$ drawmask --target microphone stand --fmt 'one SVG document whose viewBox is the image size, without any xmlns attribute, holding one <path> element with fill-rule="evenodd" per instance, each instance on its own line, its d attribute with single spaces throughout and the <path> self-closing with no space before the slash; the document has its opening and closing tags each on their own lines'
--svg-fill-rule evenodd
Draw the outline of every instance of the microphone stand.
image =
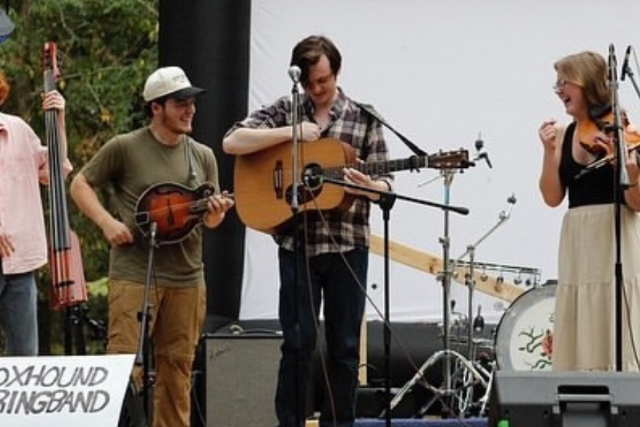
<svg viewBox="0 0 640 427">
<path fill-rule="evenodd" d="M 295 357 L 294 387 L 298 401 L 296 407 L 296 425 L 302 425 L 305 416 L 306 402 L 306 390 L 302 390 L 301 383 L 302 378 L 301 371 L 301 342 L 298 281 L 300 273 L 299 268 L 300 263 L 298 258 L 301 253 L 298 247 L 300 242 L 306 246 L 306 241 L 300 239 L 299 196 L 299 191 L 300 187 L 299 176 L 299 143 L 298 128 L 300 124 L 300 98 L 299 89 L 300 69 L 296 65 L 289 68 L 289 75 L 293 82 L 291 93 L 292 97 L 292 188 L 291 208 L 293 219 L 293 242 L 295 254 L 294 259 L 294 322 L 295 326 L 294 339 Z M 306 256 L 306 247 L 302 252 L 302 256 Z"/>
<path fill-rule="evenodd" d="M 621 117 L 618 99 L 618 93 L 617 66 L 613 43 L 609 47 L 609 58 L 608 62 L 609 70 L 609 78 L 613 118 L 613 135 L 616 153 L 616 166 L 614 176 L 615 232 L 615 335 L 616 371 L 622 371 L 622 288 L 624 281 L 621 259 L 621 219 L 623 190 L 627 188 L 629 184 L 629 180 L 626 169 L 627 152 L 621 125 Z"/>
<path fill-rule="evenodd" d="M 384 233 L 383 237 L 384 241 L 384 296 L 385 300 L 384 309 L 384 324 L 385 326 L 383 335 L 384 357 L 385 406 L 384 412 L 385 416 L 385 426 L 391 427 L 391 413 L 390 362 L 390 309 L 389 248 L 389 229 L 390 211 L 397 199 L 439 208 L 446 211 L 452 211 L 466 216 L 470 211 L 466 208 L 442 204 L 419 199 L 405 196 L 389 191 L 377 190 L 325 176 L 321 179 L 325 183 L 329 183 L 346 187 L 365 191 L 376 194 L 380 196 L 379 204 L 383 212 Z"/>
<path fill-rule="evenodd" d="M 628 76 L 629 77 L 631 81 L 635 91 L 638 97 L 640 98 L 640 90 L 639 86 L 637 82 L 634 78 L 634 74 L 631 68 L 627 62 L 625 62 L 624 67 L 622 71 L 622 76 L 621 80 L 624 80 L 624 76 Z"/>
<path fill-rule="evenodd" d="M 446 207 L 451 207 L 449 202 L 450 188 L 455 171 L 452 167 L 441 171 L 440 177 L 444 177 L 445 188 L 444 221 L 444 236 L 439 240 L 443 247 L 443 265 L 444 271 L 439 274 L 443 287 L 443 350 L 437 352 L 424 362 L 415 375 L 403 386 L 390 403 L 392 410 L 413 387 L 416 383 L 421 382 L 423 386 L 432 392 L 434 396 L 419 412 L 424 413 L 436 399 L 440 400 L 445 407 L 444 409 L 450 411 L 452 406 L 450 400 L 445 400 L 445 396 L 454 400 L 457 392 L 451 388 L 451 359 L 455 358 L 465 371 L 465 375 L 468 374 L 484 387 L 488 387 L 487 381 L 477 369 L 462 355 L 450 349 L 449 325 L 450 321 L 450 309 L 449 305 L 452 268 L 449 256 L 449 211 L 454 210 Z M 424 372 L 440 359 L 444 359 L 443 368 L 443 379 L 444 385 L 439 388 L 433 387 L 424 380 Z M 475 166 L 474 162 L 470 162 L 469 166 Z"/>
<path fill-rule="evenodd" d="M 154 253 L 157 242 L 156 241 L 157 224 L 154 220 L 150 225 L 148 263 L 146 280 L 144 292 L 142 311 L 138 313 L 140 324 L 140 329 L 138 349 L 135 359 L 135 366 L 143 366 L 143 378 L 142 385 L 145 422 L 148 426 L 151 412 L 149 391 L 150 385 L 150 377 L 149 373 L 150 369 L 150 347 L 149 326 L 151 318 L 149 311 L 149 289 L 151 285 L 154 259 Z"/>
</svg>

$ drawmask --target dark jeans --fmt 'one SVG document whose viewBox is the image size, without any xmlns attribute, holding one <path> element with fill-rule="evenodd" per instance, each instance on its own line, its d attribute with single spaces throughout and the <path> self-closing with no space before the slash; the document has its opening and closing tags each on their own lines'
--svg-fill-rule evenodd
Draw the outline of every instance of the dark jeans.
<svg viewBox="0 0 640 427">
<path fill-rule="evenodd" d="M 2 263 L 0 258 L 0 325 L 5 338 L 5 344 L 4 355 L 9 356 L 36 356 L 38 352 L 37 298 L 38 294 L 34 272 L 4 275 L 2 268 Z"/>
<path fill-rule="evenodd" d="M 305 411 L 305 398 L 310 381 L 313 353 L 316 345 L 318 316 L 322 298 L 325 331 L 327 375 L 321 374 L 328 382 L 320 418 L 320 427 L 349 427 L 353 425 L 358 382 L 359 346 L 362 319 L 364 314 L 368 257 L 368 249 L 361 248 L 342 254 L 324 254 L 305 260 L 303 254 L 279 249 L 280 281 L 279 317 L 284 337 L 282 346 L 275 403 L 277 416 L 281 427 L 298 427 L 304 425 Z M 298 272 L 294 271 L 297 260 Z M 298 278 L 296 288 L 295 283 L 296 273 Z M 296 378 L 300 381 L 296 387 Z"/>
</svg>

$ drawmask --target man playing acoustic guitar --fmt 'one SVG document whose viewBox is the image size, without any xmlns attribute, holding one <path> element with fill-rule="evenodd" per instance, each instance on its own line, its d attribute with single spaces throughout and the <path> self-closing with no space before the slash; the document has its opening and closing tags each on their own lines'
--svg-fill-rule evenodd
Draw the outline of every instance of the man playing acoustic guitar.
<svg viewBox="0 0 640 427">
<path fill-rule="evenodd" d="M 313 200 L 309 200 L 298 221 L 299 227 L 279 227 L 274 234 L 279 247 L 280 279 L 279 320 L 284 334 L 276 395 L 276 414 L 281 427 L 301 427 L 303 423 L 306 390 L 309 384 L 312 356 L 316 343 L 319 312 L 323 295 L 327 355 L 325 359 L 327 372 L 322 377 L 328 379 L 319 426 L 353 426 L 358 376 L 361 321 L 364 313 L 368 262 L 370 200 L 377 200 L 380 195 L 359 189 L 346 188 L 347 193 L 358 195 L 348 209 L 333 209 L 319 214 L 313 210 Z M 343 141 L 352 147 L 358 159 L 365 162 L 387 161 L 387 149 L 380 123 L 344 93 L 336 84 L 341 65 L 341 54 L 331 40 L 321 36 L 309 36 L 294 46 L 290 65 L 298 72 L 302 88 L 299 135 L 301 152 L 305 153 L 305 144 L 322 143 L 320 138 Z M 250 157 L 254 153 L 276 148 L 292 140 L 292 99 L 288 96 L 252 113 L 229 130 L 222 144 L 226 153 Z M 384 192 L 390 190 L 392 179 L 390 175 L 371 177 L 354 168 L 344 168 L 344 181 Z M 243 182 L 236 182 L 236 191 Z M 326 190 L 334 185 L 325 184 Z"/>
<path fill-rule="evenodd" d="M 194 224 L 178 216 L 198 210 L 182 209 L 190 199 L 185 196 L 190 189 L 212 188 L 203 192 L 204 206 L 201 223 L 210 228 L 218 226 L 233 203 L 232 199 L 219 194 L 218 167 L 213 151 L 208 147 L 189 138 L 195 111 L 195 95 L 204 90 L 192 86 L 184 72 L 179 67 L 165 67 L 157 70 L 149 76 L 144 87 L 143 96 L 151 122 L 149 126 L 115 137 L 106 143 L 75 177 L 71 185 L 71 196 L 80 209 L 100 228 L 111 245 L 109 281 L 109 328 L 108 353 L 138 353 L 140 329 L 138 314 L 142 311 L 150 248 L 156 224 L 159 232 L 165 224 Z M 150 290 L 150 336 L 153 341 L 155 370 L 153 427 L 188 427 L 190 423 L 190 393 L 192 364 L 206 309 L 206 296 L 202 257 L 202 228 L 195 228 L 179 239 L 159 240 L 155 249 Z M 96 188 L 111 186 L 113 211 L 108 211 L 98 198 Z M 138 202 L 144 194 L 145 206 L 163 205 L 152 211 L 140 212 Z M 162 203 L 147 203 L 150 189 L 156 192 Z M 133 382 L 140 386 L 140 373 L 136 367 Z M 148 218 L 147 227 L 142 227 L 142 218 Z"/>
</svg>

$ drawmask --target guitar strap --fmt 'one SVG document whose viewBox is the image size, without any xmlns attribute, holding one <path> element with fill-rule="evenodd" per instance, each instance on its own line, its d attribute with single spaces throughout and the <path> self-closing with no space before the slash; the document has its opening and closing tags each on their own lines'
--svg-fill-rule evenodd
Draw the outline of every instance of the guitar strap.
<svg viewBox="0 0 640 427">
<path fill-rule="evenodd" d="M 408 147 L 418 156 L 424 156 L 428 154 L 413 143 L 407 138 L 394 128 L 374 109 L 372 105 L 353 101 L 357 105 L 391 131 Z"/>
</svg>

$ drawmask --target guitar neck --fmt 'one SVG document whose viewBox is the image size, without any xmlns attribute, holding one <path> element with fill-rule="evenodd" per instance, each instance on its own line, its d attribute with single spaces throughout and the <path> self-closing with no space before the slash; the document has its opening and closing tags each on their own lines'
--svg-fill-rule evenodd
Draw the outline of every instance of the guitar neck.
<svg viewBox="0 0 640 427">
<path fill-rule="evenodd" d="M 382 175 L 398 171 L 419 169 L 427 166 L 427 160 L 426 156 L 412 156 L 408 158 L 375 162 L 345 164 L 345 165 L 337 167 L 326 168 L 323 170 L 325 176 L 338 179 L 342 177 L 342 169 L 346 167 L 355 169 L 368 175 Z"/>
</svg>

